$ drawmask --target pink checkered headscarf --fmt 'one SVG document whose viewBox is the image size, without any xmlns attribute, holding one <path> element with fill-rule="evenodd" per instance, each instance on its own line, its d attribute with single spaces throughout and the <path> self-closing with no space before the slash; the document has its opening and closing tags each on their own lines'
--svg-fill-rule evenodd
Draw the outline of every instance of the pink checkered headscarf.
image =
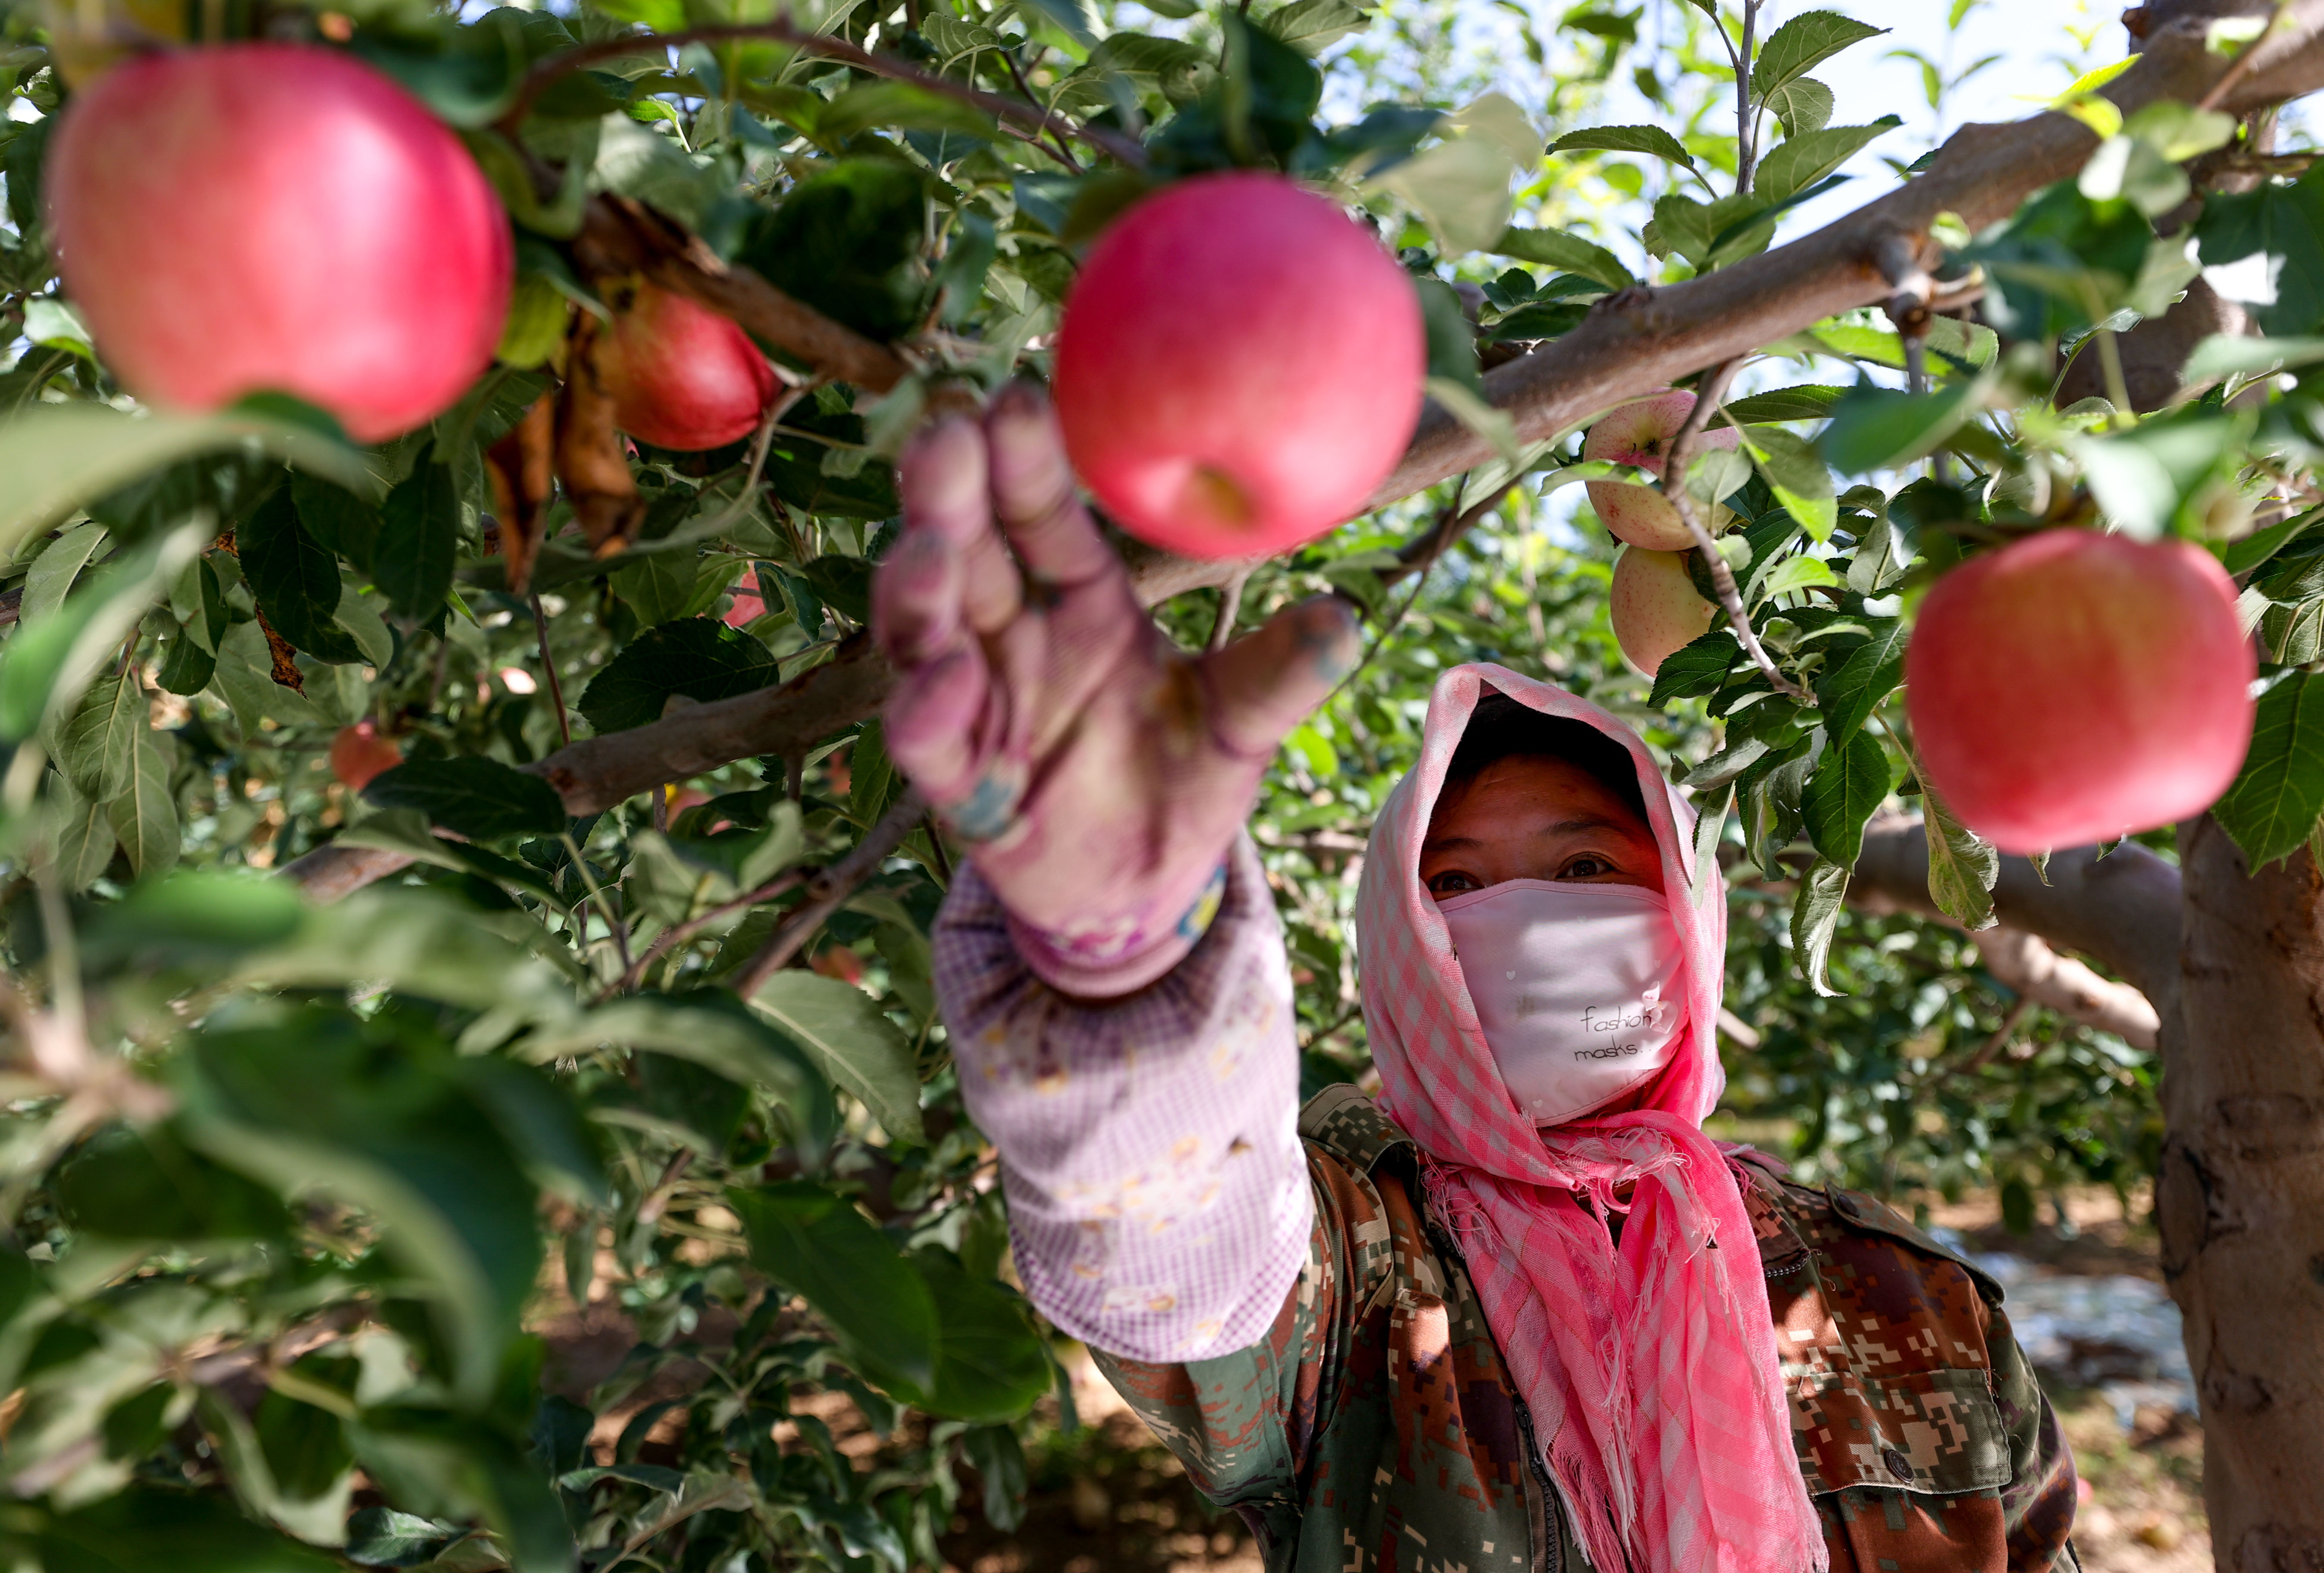
<svg viewBox="0 0 2324 1573">
<path fill-rule="evenodd" d="M 1387 1111 L 1425 1152 L 1429 1200 L 1458 1237 L 1497 1340 L 1594 1567 L 1640 1573 L 1799 1573 L 1829 1566 L 1824 1541 L 1797 1466 L 1756 1237 L 1729 1160 L 1700 1127 L 1725 1086 L 1715 1045 L 1727 916 L 1718 867 L 1693 845 L 1694 813 L 1663 779 L 1642 740 L 1609 713 L 1557 687 L 1481 663 L 1447 671 L 1433 693 L 1418 764 L 1392 793 L 1372 832 L 1358 895 L 1358 935 L 1363 1005 Z M 1544 714 L 1582 720 L 1629 750 L 1661 853 L 1665 893 L 1688 961 L 1687 1022 L 1677 1055 L 1636 1112 L 1582 1118 L 1539 1131 L 1509 1098 L 1487 1044 L 1442 917 L 1418 877 L 1419 853 L 1445 773 L 1480 695 L 1490 687 Z M 1619 1187 L 1635 1183 L 1618 1246 L 1606 1226 Z"/>
</svg>

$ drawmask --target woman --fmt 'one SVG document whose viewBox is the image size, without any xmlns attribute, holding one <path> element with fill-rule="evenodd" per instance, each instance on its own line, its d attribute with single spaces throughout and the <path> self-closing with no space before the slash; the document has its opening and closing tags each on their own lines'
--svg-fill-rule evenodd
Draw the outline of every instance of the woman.
<svg viewBox="0 0 2324 1573">
<path fill-rule="evenodd" d="M 877 579 L 875 621 L 901 677 L 887 714 L 887 748 L 973 848 L 939 922 L 936 981 L 970 1111 L 1000 1149 L 1019 1274 L 1047 1317 L 1082 1340 L 1210 1498 L 1243 1513 L 1275 1569 L 1586 1569 L 1682 1573 L 2071 1568 L 2072 1466 L 1987 1277 L 1867 1198 L 1788 1183 L 1775 1161 L 1711 1142 L 1699 1128 L 1723 1086 L 1713 1042 L 1726 915 L 1716 866 L 1638 738 L 1595 705 L 1493 666 L 1456 667 L 1436 686 L 1419 762 L 1378 817 L 1359 888 L 1359 971 L 1381 1101 L 1335 1087 L 1300 1111 L 1290 982 L 1270 897 L 1242 825 L 1273 746 L 1350 668 L 1356 638 L 1343 606 L 1307 602 L 1230 649 L 1190 661 L 1166 646 L 1080 506 L 1047 407 L 1013 388 L 982 427 L 955 419 L 924 435 L 900 466 L 908 526 Z"/>
</svg>

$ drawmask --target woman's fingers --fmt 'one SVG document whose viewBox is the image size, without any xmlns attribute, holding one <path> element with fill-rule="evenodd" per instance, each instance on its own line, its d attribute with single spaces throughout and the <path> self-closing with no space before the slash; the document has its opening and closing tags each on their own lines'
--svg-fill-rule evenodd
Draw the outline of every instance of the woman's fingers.
<svg viewBox="0 0 2324 1573">
<path fill-rule="evenodd" d="M 964 640 L 962 602 L 963 576 L 960 556 L 944 537 L 928 529 L 908 528 L 875 571 L 872 585 L 872 625 L 875 639 L 893 667 L 904 673 L 946 653 Z"/>
<path fill-rule="evenodd" d="M 882 741 L 890 759 L 941 813 L 975 796 L 984 771 L 989 713 L 996 699 L 982 653 L 974 640 L 963 640 L 952 650 L 902 674 L 884 712 Z"/>
<path fill-rule="evenodd" d="M 1078 588 L 1121 567 L 1081 503 L 1055 412 L 1045 396 L 1031 385 L 1018 382 L 1008 386 L 994 400 L 987 417 L 992 500 L 1001 525 L 1029 576 L 1062 589 Z"/>
<path fill-rule="evenodd" d="M 1273 752 L 1284 736 L 1309 714 L 1356 665 L 1360 649 L 1353 610 L 1340 597 L 1323 594 L 1286 609 L 1259 630 L 1202 661 L 1211 735 L 1222 750 L 1242 761 L 1262 760 Z"/>
<path fill-rule="evenodd" d="M 898 477 L 908 533 L 924 529 L 940 537 L 960 558 L 960 608 L 968 626 L 979 634 L 990 634 L 1009 624 L 1022 606 L 1019 573 L 992 524 L 986 438 L 979 425 L 963 417 L 950 417 L 927 427 L 912 440 L 898 463 Z"/>
</svg>

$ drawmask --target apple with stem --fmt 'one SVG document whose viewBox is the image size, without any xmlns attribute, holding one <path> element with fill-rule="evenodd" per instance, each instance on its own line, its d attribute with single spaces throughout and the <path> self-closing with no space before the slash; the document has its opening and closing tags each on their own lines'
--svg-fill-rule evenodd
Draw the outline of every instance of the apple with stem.
<svg viewBox="0 0 2324 1573">
<path fill-rule="evenodd" d="M 1661 477 L 1671 444 L 1695 407 L 1696 394 L 1686 390 L 1672 390 L 1616 409 L 1590 428 L 1582 449 L 1583 460 L 1621 463 Z M 1652 488 L 1627 482 L 1588 482 L 1585 492 L 1605 528 L 1628 545 L 1658 552 L 1681 552 L 1696 544 L 1668 498 Z M 1736 448 L 1740 434 L 1733 426 L 1708 428 L 1698 439 L 1694 452 Z M 1715 518 L 1703 521 L 1714 534 L 1729 515 L 1714 504 Z"/>
<path fill-rule="evenodd" d="M 724 446 L 753 433 L 780 385 L 765 355 L 736 324 L 686 297 L 638 280 L 608 294 L 613 320 L 597 343 L 596 371 L 613 404 L 616 426 L 639 441 L 675 451 L 700 451 Z"/>
</svg>

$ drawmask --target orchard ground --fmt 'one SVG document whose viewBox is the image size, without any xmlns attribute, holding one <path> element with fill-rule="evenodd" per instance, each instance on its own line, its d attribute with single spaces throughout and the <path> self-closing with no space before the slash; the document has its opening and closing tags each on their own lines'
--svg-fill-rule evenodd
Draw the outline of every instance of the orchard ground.
<svg viewBox="0 0 2324 1573">
<path fill-rule="evenodd" d="M 996 1531 L 977 1510 L 974 1491 L 967 1491 L 946 1543 L 946 1573 L 1259 1573 L 1264 1564 L 1240 1519 L 1205 1504 L 1170 1457 L 1077 1349 L 1069 1361 L 1080 1427 L 1070 1436 L 1061 1429 L 1056 1400 L 1045 1400 L 1027 1444 L 1030 1488 L 1024 1522 L 1012 1532 Z M 2201 1495 L 2201 1430 L 2193 1417 L 2160 1403 L 2136 1404 L 2125 1428 L 2114 1395 L 2090 1384 L 2135 1363 L 2135 1351 L 2077 1339 L 2071 1348 L 2076 1372 L 2043 1372 L 2088 1488 L 2074 1537 L 2086 1573 L 2206 1573 L 2213 1560 Z M 2066 1194 L 2069 1232 L 2060 1229 L 2047 1200 L 2034 1229 L 2014 1236 L 2002 1224 L 1998 1200 L 1989 1194 L 1931 1204 L 1928 1218 L 1979 1256 L 2007 1255 L 2021 1259 L 2032 1277 L 2100 1280 L 2123 1276 L 2162 1282 L 2149 1192 L 2134 1193 L 2129 1216 L 2109 1191 L 2085 1188 Z M 872 1441 L 851 1410 L 845 1419 L 865 1443 Z"/>
</svg>

